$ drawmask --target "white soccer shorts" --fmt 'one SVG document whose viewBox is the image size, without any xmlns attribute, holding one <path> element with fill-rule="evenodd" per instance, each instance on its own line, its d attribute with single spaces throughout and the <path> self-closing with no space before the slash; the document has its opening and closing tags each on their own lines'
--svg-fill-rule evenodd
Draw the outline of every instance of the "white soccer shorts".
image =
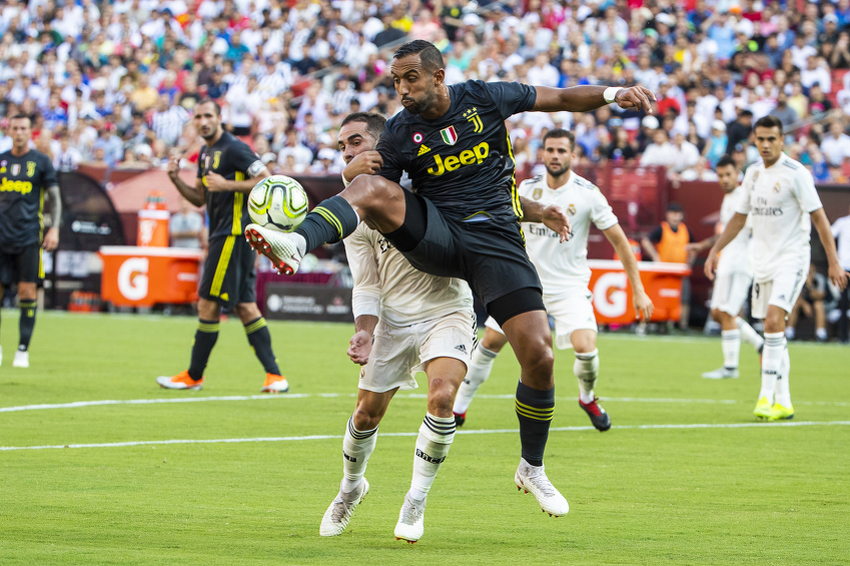
<svg viewBox="0 0 850 566">
<path fill-rule="evenodd" d="M 729 314 L 734 317 L 738 316 L 748 297 L 750 288 L 753 281 L 753 277 L 751 273 L 744 272 L 719 273 L 716 276 L 712 293 L 710 306 L 712 310 L 716 309 Z"/>
<path fill-rule="evenodd" d="M 375 330 L 373 343 L 368 363 L 362 368 L 358 388 L 382 394 L 396 388 L 404 390 L 417 389 L 418 385 L 414 377 L 417 372 L 424 371 L 428 362 L 437 358 L 456 358 L 468 367 L 477 334 L 477 322 L 473 310 L 461 310 L 448 316 L 408 326 L 396 326 L 380 320 Z"/>
<path fill-rule="evenodd" d="M 590 297 L 579 295 L 575 295 L 564 299 L 544 301 L 549 315 L 553 317 L 555 324 L 555 346 L 562 350 L 572 348 L 570 337 L 573 331 L 583 329 L 590 330 L 598 334 L 598 327 Z M 502 329 L 491 316 L 485 322 L 485 327 L 490 328 L 504 335 Z"/>
<path fill-rule="evenodd" d="M 782 267 L 773 280 L 754 283 L 752 301 L 752 316 L 757 319 L 763 319 L 767 316 L 768 305 L 774 305 L 784 310 L 787 317 L 800 295 L 806 280 L 809 268 L 808 264 L 801 263 L 797 265 L 791 264 Z"/>
</svg>

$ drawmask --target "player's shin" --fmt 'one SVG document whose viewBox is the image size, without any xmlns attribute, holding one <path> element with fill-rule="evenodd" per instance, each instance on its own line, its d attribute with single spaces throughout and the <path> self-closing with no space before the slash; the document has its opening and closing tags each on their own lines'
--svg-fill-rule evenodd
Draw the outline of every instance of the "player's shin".
<svg viewBox="0 0 850 566">
<path fill-rule="evenodd" d="M 453 409 L 454 414 L 460 415 L 464 415 L 468 409 L 474 396 L 479 388 L 488 378 L 492 370 L 493 364 L 498 353 L 490 351 L 479 344 L 473 353 L 467 374 L 457 393 Z"/>
<path fill-rule="evenodd" d="M 344 475 L 341 485 L 341 492 L 349 493 L 358 487 L 364 476 L 368 460 L 376 445 L 378 427 L 367 431 L 361 431 L 356 429 L 353 423 L 353 418 L 349 418 L 343 444 L 343 453 Z"/>
<path fill-rule="evenodd" d="M 721 332 L 721 342 L 724 360 L 724 368 L 728 370 L 738 369 L 740 356 L 741 336 L 741 332 L 738 328 L 734 330 L 725 330 Z"/>
<path fill-rule="evenodd" d="M 736 317 L 735 321 L 740 331 L 740 335 L 741 339 L 752 346 L 755 350 L 760 352 L 764 344 L 764 340 L 753 327 L 740 317 Z"/>
<path fill-rule="evenodd" d="M 272 347 L 270 334 L 264 317 L 260 317 L 244 325 L 247 338 L 255 353 L 255 354 L 262 364 L 266 373 L 277 375 L 281 375 Z"/>
<path fill-rule="evenodd" d="M 20 305 L 21 313 L 19 323 L 19 330 L 20 334 L 18 351 L 27 351 L 34 329 L 37 306 L 37 300 L 32 300 L 21 300 Z"/>
<path fill-rule="evenodd" d="M 199 324 L 196 333 L 192 349 L 190 365 L 188 372 L 191 378 L 196 381 L 201 379 L 209 358 L 211 352 L 217 340 L 220 326 L 219 321 L 215 321 L 199 319 Z"/>
<path fill-rule="evenodd" d="M 551 422 L 554 414 L 554 387 L 548 390 L 539 390 L 533 389 L 519 382 L 517 387 L 516 400 L 516 412 L 519 420 L 522 457 L 532 466 L 542 466 L 544 454 Z"/>
<path fill-rule="evenodd" d="M 455 421 L 453 417 L 436 417 L 428 412 L 420 428 L 416 443 L 413 468 L 413 474 L 409 495 L 413 500 L 418 501 L 425 499 L 443 462 L 447 456 L 456 431 Z"/>
<path fill-rule="evenodd" d="M 305 253 L 325 243 L 335 243 L 350 235 L 357 227 L 360 221 L 358 214 L 345 199 L 337 195 L 320 203 L 309 213 L 302 224 L 296 229 L 295 234 L 302 236 L 305 241 L 305 248 L 300 252 Z"/>
<path fill-rule="evenodd" d="M 789 351 L 786 345 L 782 352 L 780 368 L 776 384 L 775 402 L 780 405 L 789 409 L 792 407 L 790 391 L 790 358 Z"/>
<path fill-rule="evenodd" d="M 585 353 L 576 353 L 576 360 L 574 363 L 574 372 L 577 378 L 580 392 L 580 400 L 585 404 L 593 402 L 595 397 L 594 392 L 595 384 L 597 380 L 599 369 L 599 364 L 598 349 L 594 349 L 593 351 Z"/>
<path fill-rule="evenodd" d="M 776 333 L 765 333 L 765 343 L 763 351 L 762 368 L 762 383 L 759 398 L 767 398 L 768 402 L 773 403 L 777 379 L 781 369 L 783 354 L 786 348 L 786 340 L 783 332 Z"/>
</svg>

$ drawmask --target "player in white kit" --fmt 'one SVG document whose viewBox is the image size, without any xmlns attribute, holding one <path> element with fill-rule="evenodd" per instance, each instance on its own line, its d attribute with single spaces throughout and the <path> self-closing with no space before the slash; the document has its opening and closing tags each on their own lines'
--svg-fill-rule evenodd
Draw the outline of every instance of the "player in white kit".
<svg viewBox="0 0 850 566">
<path fill-rule="evenodd" d="M 752 229 L 749 221 L 736 238 L 725 247 L 718 263 L 711 299 L 711 317 L 721 325 L 722 350 L 724 362 L 722 368 L 701 374 L 703 378 L 714 379 L 737 378 L 742 338 L 759 353 L 764 343 L 763 338 L 745 321 L 739 315 L 748 297 L 753 280 L 753 274 L 750 256 L 750 249 Z M 716 236 L 695 244 L 689 244 L 688 250 L 698 253 L 712 246 L 734 215 L 743 191 L 738 184 L 739 171 L 734 161 L 729 156 L 725 156 L 718 161 L 715 169 L 718 176 L 718 182 L 725 195 L 722 202 Z"/>
<path fill-rule="evenodd" d="M 828 258 L 830 281 L 843 291 L 848 281 L 848 274 L 841 268 L 827 218 L 815 187 L 812 175 L 802 164 L 782 153 L 784 142 L 781 122 L 773 116 L 766 116 L 756 122 L 754 130 L 756 145 L 764 161 L 747 169 L 742 186 L 744 192 L 733 217 L 711 251 L 705 265 L 705 271 L 709 279 L 714 279 L 719 261 L 719 254 L 745 226 L 748 214 L 752 219 L 753 240 L 752 255 L 755 281 L 752 303 L 753 317 L 764 319 L 765 331 L 762 364 L 762 384 L 754 414 L 759 418 L 773 420 L 791 419 L 794 415 L 789 386 L 790 362 L 784 331 L 787 317 L 800 294 L 809 269 L 811 252 L 810 245 L 811 223 L 815 225 Z"/>
<path fill-rule="evenodd" d="M 574 134 L 557 128 L 543 136 L 544 160 L 547 174 L 524 181 L 517 190 L 521 196 L 547 205 L 557 205 L 568 212 L 572 229 L 572 237 L 568 243 L 560 244 L 557 235 L 547 228 L 538 224 L 523 224 L 529 256 L 537 270 L 543 286 L 543 298 L 548 313 L 555 319 L 556 345 L 559 349 L 575 348 L 576 358 L 573 369 L 579 384 L 579 404 L 599 431 L 607 431 L 611 425 L 610 417 L 599 404 L 593 392 L 599 369 L 599 359 L 596 341 L 598 329 L 588 288 L 591 272 L 587 264 L 587 242 L 591 222 L 604 233 L 621 259 L 632 287 L 636 312 L 648 321 L 654 307 L 642 285 L 634 253 L 607 200 L 597 187 L 571 170 L 575 141 Z M 455 401 L 454 412 L 459 425 L 465 421 L 467 410 L 477 390 L 489 376 L 496 356 L 508 341 L 494 319 L 488 318 L 484 337 L 473 354 L 472 363 Z"/>
<path fill-rule="evenodd" d="M 378 426 L 396 390 L 418 388 L 413 375 L 418 371 L 425 371 L 428 381 L 427 414 L 420 427 L 414 454 L 413 477 L 394 532 L 396 538 L 415 542 L 424 534 L 424 511 L 427 495 L 454 438 L 455 428 L 452 404 L 458 388 L 467 370 L 469 355 L 477 340 L 477 324 L 471 291 L 467 283 L 460 279 L 433 276 L 417 270 L 378 232 L 361 223 L 344 242 L 354 281 L 352 301 L 356 330 L 347 353 L 352 361 L 362 366 L 356 408 L 348 423 L 343 444 L 344 475 L 339 493 L 324 514 L 320 528 L 321 536 L 336 536 L 344 531 L 356 506 L 368 492 L 370 486 L 364 476 L 367 463 L 376 443 Z M 372 174 L 381 168 L 381 156 L 374 150 L 386 119 L 374 113 L 355 113 L 344 119 L 338 138 L 347 165 L 342 175 L 345 184 L 360 174 Z M 533 214 L 543 212 L 541 207 L 530 207 Z"/>
</svg>

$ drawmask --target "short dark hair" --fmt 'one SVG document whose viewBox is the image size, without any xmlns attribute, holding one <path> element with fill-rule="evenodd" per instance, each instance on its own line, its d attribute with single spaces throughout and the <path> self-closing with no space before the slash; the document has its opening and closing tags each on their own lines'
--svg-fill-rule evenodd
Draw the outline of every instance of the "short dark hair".
<svg viewBox="0 0 850 566">
<path fill-rule="evenodd" d="M 720 158 L 715 167 L 715 170 L 721 168 L 721 167 L 732 166 L 737 168 L 737 165 L 730 155 L 726 154 Z"/>
<path fill-rule="evenodd" d="M 670 202 L 667 207 L 667 212 L 683 212 L 683 209 L 680 203 L 676 202 Z"/>
<path fill-rule="evenodd" d="M 753 115 L 752 111 L 748 110 L 744 109 L 746 110 L 742 110 L 739 115 L 741 117 L 748 117 L 752 118 L 754 116 Z"/>
<path fill-rule="evenodd" d="M 12 120 L 25 119 L 29 121 L 30 128 L 32 125 L 32 120 L 31 116 L 23 113 L 18 113 L 16 114 L 10 118 L 10 124 Z"/>
<path fill-rule="evenodd" d="M 558 128 L 550 130 L 543 136 L 542 141 L 542 146 L 546 147 L 545 146 L 547 140 L 551 138 L 565 138 L 569 139 L 571 145 L 571 149 L 574 150 L 575 148 L 575 135 L 571 132 L 567 130 Z"/>
<path fill-rule="evenodd" d="M 777 127 L 781 136 L 783 133 L 783 126 L 781 121 L 776 116 L 768 115 L 761 118 L 756 122 L 754 126 L 754 130 L 759 127 L 770 128 Z"/>
<path fill-rule="evenodd" d="M 203 104 L 211 104 L 214 106 L 216 115 L 221 116 L 221 107 L 219 103 L 215 100 L 211 98 L 204 98 L 196 103 L 195 108 L 196 108 Z"/>
<path fill-rule="evenodd" d="M 444 62 L 441 52 L 430 42 L 423 40 L 415 40 L 404 44 L 393 54 L 393 59 L 399 59 L 411 55 L 419 54 L 421 64 L 424 70 L 428 72 L 433 72 L 444 67 Z"/>
<path fill-rule="evenodd" d="M 376 140 L 379 139 L 385 128 L 386 118 L 380 114 L 368 112 L 355 112 L 345 117 L 341 124 L 341 126 L 354 122 L 361 122 L 366 124 L 366 132 Z"/>
</svg>

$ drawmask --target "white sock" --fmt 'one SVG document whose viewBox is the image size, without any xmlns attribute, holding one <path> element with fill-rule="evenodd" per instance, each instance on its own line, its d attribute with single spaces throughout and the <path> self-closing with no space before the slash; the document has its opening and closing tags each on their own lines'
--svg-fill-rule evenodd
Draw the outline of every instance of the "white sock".
<svg viewBox="0 0 850 566">
<path fill-rule="evenodd" d="M 341 484 L 341 491 L 348 494 L 360 484 L 365 473 L 368 460 L 376 445 L 378 427 L 369 431 L 359 431 L 354 426 L 352 418 L 349 418 L 343 443 L 343 449 L 344 477 Z"/>
<path fill-rule="evenodd" d="M 795 328 L 793 327 L 787 327 L 785 330 L 785 337 L 789 340 L 794 340 L 794 339 L 796 335 Z"/>
<path fill-rule="evenodd" d="M 483 347 L 479 344 L 477 348 L 474 350 L 467 374 L 458 391 L 453 408 L 453 412 L 457 414 L 465 414 L 468 409 L 475 394 L 479 388 L 490 375 L 494 361 L 498 354 Z"/>
<path fill-rule="evenodd" d="M 753 327 L 740 317 L 737 317 L 735 321 L 741 333 L 741 339 L 752 346 L 756 351 L 760 351 L 764 344 L 764 340 Z"/>
<path fill-rule="evenodd" d="M 574 373 L 577 377 L 580 393 L 580 400 L 586 404 L 593 402 L 594 398 L 594 387 L 597 379 L 599 368 L 598 348 L 592 351 L 585 353 L 575 353 L 576 359 L 574 366 Z"/>
<path fill-rule="evenodd" d="M 817 328 L 815 332 L 817 338 L 821 340 L 826 340 L 827 338 L 827 332 L 825 328 Z"/>
<path fill-rule="evenodd" d="M 725 330 L 721 332 L 722 342 L 722 348 L 724 360 L 724 368 L 729 369 L 737 369 L 739 365 L 739 361 L 741 341 L 741 332 L 738 328 L 734 330 Z"/>
<path fill-rule="evenodd" d="M 433 483 L 440 466 L 446 458 L 456 430 L 454 417 L 443 418 L 434 416 L 428 413 L 420 427 L 415 449 L 411 487 L 409 493 L 412 499 L 420 501 L 426 497 Z"/>
<path fill-rule="evenodd" d="M 789 351 L 787 345 L 782 354 L 780 369 L 777 379 L 776 384 L 775 402 L 780 404 L 784 407 L 788 408 L 792 407 L 790 392 L 790 360 Z"/>
<path fill-rule="evenodd" d="M 763 351 L 762 366 L 762 383 L 759 398 L 766 397 L 773 404 L 777 378 L 781 370 L 783 352 L 786 348 L 787 343 L 784 335 L 781 331 L 777 333 L 765 333 L 765 343 Z"/>
</svg>

